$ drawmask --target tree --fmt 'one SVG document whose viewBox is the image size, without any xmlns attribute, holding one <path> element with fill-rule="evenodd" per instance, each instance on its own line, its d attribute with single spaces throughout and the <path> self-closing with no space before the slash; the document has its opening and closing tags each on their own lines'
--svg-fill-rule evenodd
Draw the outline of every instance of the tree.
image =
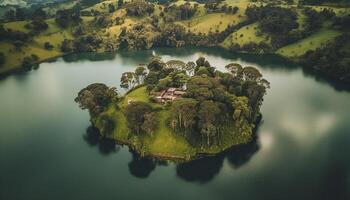
<svg viewBox="0 0 350 200">
<path fill-rule="evenodd" d="M 146 118 L 152 111 L 152 107 L 148 104 L 144 102 L 130 102 L 125 109 L 125 115 L 127 120 L 128 126 L 131 130 L 137 134 L 144 132 L 144 130 L 148 130 L 149 127 L 152 127 L 149 122 L 146 122 L 146 125 L 144 125 Z"/>
<path fill-rule="evenodd" d="M 172 115 L 171 116 L 171 121 L 170 119 L 171 126 L 174 130 L 178 129 L 183 130 L 185 134 L 190 133 L 194 130 L 196 122 L 197 111 L 197 107 L 198 101 L 194 99 L 190 98 L 182 98 L 174 101 L 170 109 Z"/>
<path fill-rule="evenodd" d="M 147 113 L 143 116 L 145 117 L 144 123 L 141 125 L 141 129 L 146 133 L 152 136 L 153 136 L 153 134 L 157 127 L 158 123 L 156 116 L 157 115 L 153 112 L 149 112 L 151 113 Z"/>
<path fill-rule="evenodd" d="M 8 10 L 5 14 L 5 16 L 4 16 L 7 21 L 14 21 L 16 18 L 15 11 L 12 9 Z"/>
<path fill-rule="evenodd" d="M 44 48 L 47 50 L 52 50 L 54 46 L 49 42 L 45 42 L 44 44 Z"/>
<path fill-rule="evenodd" d="M 115 10 L 115 8 L 113 4 L 108 4 L 109 13 L 113 13 Z"/>
<path fill-rule="evenodd" d="M 231 63 L 225 66 L 225 67 L 233 76 L 237 76 L 241 75 L 243 71 L 243 67 L 240 64 L 236 63 Z"/>
<path fill-rule="evenodd" d="M 61 47 L 61 51 L 64 52 L 70 52 L 74 49 L 73 48 L 72 40 L 64 39 L 64 41 L 62 41 Z"/>
<path fill-rule="evenodd" d="M 147 66 L 147 68 L 151 71 L 160 71 L 165 67 L 165 63 L 161 61 L 162 60 L 158 57 L 153 57 L 150 62 Z"/>
<path fill-rule="evenodd" d="M 261 75 L 260 71 L 253 67 L 249 66 L 245 67 L 244 67 L 243 71 L 243 75 L 245 79 L 245 80 L 254 81 L 259 81 L 262 77 L 262 73 Z"/>
<path fill-rule="evenodd" d="M 0 52 L 0 66 L 2 66 L 5 62 L 6 61 L 4 53 Z"/>
<path fill-rule="evenodd" d="M 218 104 L 213 101 L 204 101 L 200 104 L 198 114 L 198 121 L 200 133 L 203 137 L 206 137 L 208 147 L 211 143 L 211 139 L 215 138 L 219 132 L 219 128 L 217 120 L 219 116 L 220 112 L 220 110 L 218 106 Z"/>
<path fill-rule="evenodd" d="M 194 72 L 196 64 L 195 63 L 191 61 L 192 62 L 188 62 L 185 67 L 186 67 L 186 70 L 189 76 L 193 76 L 194 74 Z"/>
<path fill-rule="evenodd" d="M 118 10 L 119 9 L 123 6 L 124 3 L 123 0 L 118 0 L 118 4 L 117 2 L 118 6 Z"/>
<path fill-rule="evenodd" d="M 125 89 L 127 89 L 125 90 L 133 89 L 138 82 L 138 80 L 136 74 L 133 72 L 124 72 L 121 77 L 120 83 L 121 82 L 120 86 Z"/>
<path fill-rule="evenodd" d="M 116 88 L 112 87 L 112 88 L 107 87 L 105 84 L 98 83 L 94 83 L 83 89 L 79 92 L 77 97 L 75 98 L 75 102 L 79 103 L 80 108 L 84 110 L 84 109 L 88 109 L 91 116 L 96 116 L 105 110 L 106 110 L 109 105 L 113 102 L 117 101 L 118 99 L 118 94 Z"/>
<path fill-rule="evenodd" d="M 145 78 L 147 74 L 146 68 L 141 66 L 139 68 L 138 66 L 135 70 L 135 74 L 137 77 L 139 85 L 140 84 L 141 84 L 143 83 Z"/>
<path fill-rule="evenodd" d="M 48 25 L 44 20 L 40 19 L 35 19 L 31 21 L 31 23 L 26 25 L 26 28 L 28 28 L 32 30 L 33 32 L 38 33 L 47 29 L 48 29 L 49 26 Z"/>
<path fill-rule="evenodd" d="M 70 25 L 78 25 L 82 20 L 80 16 L 80 12 L 78 10 L 72 9 L 64 9 L 62 10 L 58 10 L 56 13 L 55 20 L 58 25 L 63 28 L 65 28 L 69 26 Z"/>
<path fill-rule="evenodd" d="M 211 75 L 207 69 L 206 67 L 202 66 L 200 66 L 196 72 L 195 74 L 198 76 L 204 75 L 209 76 Z"/>
<path fill-rule="evenodd" d="M 22 63 L 22 68 L 29 71 L 30 70 L 34 67 L 38 66 L 39 57 L 35 54 L 30 55 L 32 56 L 27 56 L 23 58 Z"/>
<path fill-rule="evenodd" d="M 44 12 L 43 8 L 39 8 L 37 9 L 33 12 L 32 17 L 34 19 L 45 19 L 47 15 L 45 11 Z"/>
<path fill-rule="evenodd" d="M 235 122 L 235 125 L 238 129 L 239 133 L 245 136 L 250 138 L 252 134 L 252 130 L 251 128 L 252 126 L 249 121 L 249 118 L 251 114 L 251 110 L 250 110 L 248 101 L 249 101 L 247 97 L 241 96 L 243 97 L 239 97 L 235 98 L 234 99 L 232 103 L 234 110 L 233 118 Z"/>
<path fill-rule="evenodd" d="M 166 66 L 169 68 L 173 68 L 177 70 L 185 70 L 186 65 L 183 61 L 177 60 L 171 60 L 167 62 L 166 61 Z"/>
<path fill-rule="evenodd" d="M 112 133 L 113 133 L 114 128 L 115 130 L 116 125 L 115 121 L 110 117 L 107 115 L 102 115 L 101 119 L 100 117 L 101 128 L 100 132 L 103 136 L 107 136 L 111 134 Z"/>
</svg>

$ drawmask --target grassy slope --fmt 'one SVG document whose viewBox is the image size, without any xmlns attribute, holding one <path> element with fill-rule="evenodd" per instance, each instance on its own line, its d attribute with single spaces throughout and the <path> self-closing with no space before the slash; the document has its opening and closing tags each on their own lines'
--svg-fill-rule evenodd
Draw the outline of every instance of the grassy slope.
<svg viewBox="0 0 350 200">
<path fill-rule="evenodd" d="M 1 47 L 0 52 L 4 53 L 6 57 L 6 63 L 0 69 L 0 73 L 19 68 L 24 57 L 34 54 L 38 55 L 41 61 L 45 60 L 49 58 L 59 56 L 63 54 L 58 47 L 65 38 L 72 38 L 72 27 L 64 30 L 58 27 L 53 19 L 48 19 L 49 29 L 34 37 L 32 42 L 25 45 L 20 52 L 14 50 L 14 46 L 9 42 L 4 41 L 0 42 Z M 237 14 L 213 13 L 207 14 L 202 3 L 199 5 L 199 9 L 192 19 L 174 22 L 182 25 L 188 30 L 195 33 L 200 33 L 207 34 L 210 32 L 221 32 L 229 25 L 236 24 L 245 20 L 245 10 L 247 6 L 254 3 L 244 0 L 226 0 L 225 2 L 231 6 L 237 6 L 239 9 Z M 107 5 L 110 3 L 116 4 L 117 0 L 110 0 L 94 5 L 86 10 L 96 9 L 108 15 L 113 20 L 117 17 L 125 17 L 125 23 L 122 25 L 113 25 L 109 27 L 97 30 L 88 30 L 94 31 L 104 39 L 104 44 L 113 43 L 120 34 L 122 27 L 130 28 L 137 23 L 149 23 L 148 18 L 141 18 L 127 17 L 124 9 L 117 10 L 113 13 L 109 14 Z M 276 53 L 285 57 L 292 58 L 301 55 L 307 51 L 312 50 L 321 46 L 326 42 L 333 39 L 341 33 L 333 30 L 328 26 L 314 34 L 293 44 L 280 48 Z M 230 47 L 233 43 L 237 43 L 241 46 L 249 42 L 253 42 L 258 43 L 263 41 L 269 44 L 270 42 L 268 35 L 257 35 L 258 28 L 256 23 L 246 26 L 230 34 L 220 45 L 226 48 Z M 5 23 L 3 27 L 26 32 L 30 32 L 24 27 L 27 21 L 19 21 L 17 22 Z M 283 5 L 288 7 L 292 7 L 297 10 L 298 15 L 299 29 L 304 29 L 305 18 L 300 9 L 298 10 L 295 6 Z M 350 12 L 350 8 L 335 8 L 331 8 L 340 16 Z M 54 45 L 54 49 L 50 51 L 44 49 L 43 46 L 47 40 Z M 52 9 L 67 8 L 72 7 L 72 4 L 59 4 L 57 8 L 50 8 Z M 94 18 L 92 17 L 83 17 L 85 25 Z M 158 16 L 160 12 L 159 8 L 160 6 L 156 6 L 155 15 Z M 313 6 L 314 9 L 319 10 L 326 6 Z M 186 2 L 181 0 L 174 3 L 178 5 L 183 4 Z M 189 2 L 193 5 L 195 2 Z"/>
<path fill-rule="evenodd" d="M 230 34 L 220 45 L 226 48 L 227 48 L 234 43 L 238 44 L 242 47 L 243 45 L 253 41 L 254 42 L 258 44 L 263 41 L 267 43 L 268 45 L 270 42 L 270 38 L 268 35 L 264 34 L 259 35 L 257 34 L 258 30 L 258 24 L 256 23 L 255 23 L 245 26 L 238 30 Z"/>
<path fill-rule="evenodd" d="M 327 29 L 323 29 L 319 31 L 306 38 L 303 39 L 297 42 L 281 48 L 276 51 L 276 53 L 280 55 L 285 57 L 292 58 L 298 57 L 305 54 L 308 50 L 314 50 L 320 47 L 333 40 L 338 36 L 342 33 L 341 32 L 334 30 Z"/>
<path fill-rule="evenodd" d="M 224 132 L 221 145 L 209 147 L 195 147 L 189 144 L 185 138 L 174 132 L 168 126 L 166 120 L 169 118 L 170 112 L 162 106 L 162 105 L 150 102 L 146 87 L 143 87 L 136 89 L 126 95 L 118 105 L 120 109 L 118 110 L 114 105 L 109 107 L 109 109 L 101 115 L 107 115 L 114 120 L 117 125 L 113 133 L 110 137 L 125 143 L 131 143 L 140 153 L 148 155 L 150 154 L 165 157 L 172 157 L 178 159 L 191 159 L 199 153 L 215 154 L 236 144 L 248 143 L 247 140 L 239 134 L 232 135 L 232 131 L 236 128 L 231 125 L 227 126 Z M 128 105 L 129 100 L 134 101 L 140 101 L 150 103 L 152 107 L 162 109 L 157 113 L 158 125 L 158 130 L 151 136 L 138 136 L 129 132 L 126 119 L 123 113 L 124 108 Z M 99 119 L 95 120 L 95 126 L 101 126 Z"/>
<path fill-rule="evenodd" d="M 210 31 L 214 33 L 217 32 L 221 32 L 226 29 L 228 25 L 235 25 L 245 20 L 245 10 L 248 4 L 247 0 L 242 0 L 240 1 L 232 1 L 228 2 L 227 1 L 228 5 L 237 6 L 239 9 L 237 13 L 233 15 L 234 14 L 218 13 L 206 13 L 204 5 L 200 5 L 197 12 L 196 12 L 195 16 L 188 20 L 179 21 L 177 23 L 185 26 L 186 30 L 190 31 L 197 34 L 201 33 L 204 34 L 208 34 Z M 179 1 L 175 4 L 180 5 L 184 3 L 184 1 Z"/>
<path fill-rule="evenodd" d="M 16 50 L 14 46 L 11 42 L 5 41 L 1 41 L 0 44 L 1 47 L 0 52 L 5 53 L 6 61 L 3 67 L 0 68 L 0 74 L 4 72 L 20 68 L 24 57 L 29 56 L 33 54 L 39 56 L 39 62 L 55 57 L 63 55 L 63 52 L 60 51 L 60 45 L 64 39 L 72 39 L 72 28 L 62 29 L 58 27 L 53 19 L 45 20 L 49 26 L 48 29 L 35 36 L 32 41 L 23 46 L 20 51 Z M 27 22 L 25 21 L 21 21 L 17 22 L 13 22 L 4 24 L 6 28 L 11 28 L 12 30 L 16 30 L 26 32 L 30 31 L 24 27 Z M 51 50 L 47 50 L 43 47 L 45 42 L 50 42 L 55 47 Z M 92 17 L 82 17 L 85 24 L 89 23 L 92 19 Z"/>
</svg>

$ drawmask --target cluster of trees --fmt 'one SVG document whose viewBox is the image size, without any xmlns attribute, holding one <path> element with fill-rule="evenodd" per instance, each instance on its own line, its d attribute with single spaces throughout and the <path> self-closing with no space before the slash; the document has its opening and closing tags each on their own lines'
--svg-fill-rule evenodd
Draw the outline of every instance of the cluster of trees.
<svg viewBox="0 0 350 200">
<path fill-rule="evenodd" d="M 175 87 L 180 88 L 184 86 L 188 81 L 190 76 L 193 75 L 194 71 L 195 64 L 192 62 L 185 63 L 181 61 L 177 61 L 173 60 L 165 63 L 158 57 L 154 57 L 148 65 L 148 73 L 144 80 L 144 82 L 147 86 L 149 90 L 158 91 L 170 87 Z"/>
<path fill-rule="evenodd" d="M 64 52 L 74 52 L 78 53 L 85 52 L 91 52 L 95 51 L 99 48 L 102 41 L 101 37 L 97 35 L 93 34 L 87 34 L 89 35 L 84 35 L 73 40 L 68 39 L 64 39 L 61 44 L 61 51 Z"/>
<path fill-rule="evenodd" d="M 157 41 L 156 46 L 178 47 L 184 46 L 186 43 L 186 41 L 190 39 L 190 38 L 186 32 L 185 28 L 183 26 L 176 24 L 167 24 L 160 32 L 160 37 Z"/>
<path fill-rule="evenodd" d="M 300 58 L 300 62 L 306 69 L 310 69 L 314 71 L 319 72 L 323 74 L 328 77 L 345 82 L 350 83 L 350 53 L 346 46 L 349 41 L 350 36 L 347 34 L 343 35 L 338 37 L 333 41 L 335 42 L 328 43 L 324 46 L 315 50 L 310 50 L 304 55 Z"/>
<path fill-rule="evenodd" d="M 31 39 L 31 35 L 21 31 L 15 31 L 10 29 L 6 29 L 2 26 L 4 25 L 0 25 L 0 41 L 3 40 L 17 41 L 23 43 L 29 41 Z"/>
<path fill-rule="evenodd" d="M 127 15 L 132 16 L 140 17 L 145 15 L 147 14 L 149 15 L 153 13 L 154 11 L 154 4 L 149 3 L 145 1 L 133 1 L 135 2 L 131 2 L 124 5 L 125 9 L 126 9 Z"/>
<path fill-rule="evenodd" d="M 335 14 L 333 10 L 324 8 L 321 12 L 318 12 L 311 8 L 305 8 L 303 11 L 303 13 L 307 16 L 306 20 L 306 24 L 305 31 L 309 32 L 310 33 L 314 32 L 320 29 L 325 21 L 326 20 L 330 20 L 335 17 Z"/>
<path fill-rule="evenodd" d="M 158 122 L 157 121 L 156 114 L 152 108 L 148 103 L 142 102 L 133 102 L 129 103 L 125 110 L 125 114 L 127 121 L 129 129 L 134 133 L 139 134 L 147 134 L 152 136 L 153 134 L 156 130 Z"/>
<path fill-rule="evenodd" d="M 222 72 L 215 69 L 205 58 L 201 57 L 195 62 L 190 62 L 186 63 L 178 60 L 171 60 L 167 62 L 163 62 L 159 57 L 154 57 L 146 68 L 141 66 L 136 68 L 134 72 L 126 72 L 121 75 L 121 88 L 131 89 L 140 84 L 146 85 L 150 93 L 171 87 L 186 88 L 186 92 L 183 97 L 170 102 L 164 107 L 170 114 L 167 120 L 169 127 L 195 145 L 204 145 L 208 146 L 220 144 L 221 140 L 223 134 L 240 134 L 240 137 L 244 137 L 247 142 L 252 138 L 252 131 L 259 115 L 259 110 L 267 89 L 269 88 L 269 82 L 264 79 L 259 71 L 253 67 L 242 67 L 240 64 L 232 63 L 226 66 L 227 72 Z M 101 131 L 103 135 L 113 132 L 117 124 L 109 115 L 103 112 L 114 103 L 118 102 L 118 94 L 115 88 L 110 88 L 103 84 L 98 83 L 90 85 L 79 92 L 75 100 L 82 109 L 88 109 L 92 118 L 100 116 L 98 122 L 101 127 Z M 123 112 L 126 118 L 128 126 L 132 133 L 153 136 L 158 127 L 157 113 L 159 109 L 154 108 L 148 103 L 144 102 L 130 101 Z"/>
<path fill-rule="evenodd" d="M 89 112 L 91 117 L 92 117 L 96 116 L 104 111 L 114 102 L 118 100 L 118 94 L 116 88 L 110 88 L 103 84 L 99 83 L 94 83 L 81 90 L 78 94 L 79 95 L 75 98 L 75 102 L 79 103 L 80 108 L 84 110 L 84 109 L 88 109 Z"/>
<path fill-rule="evenodd" d="M 3 66 L 6 60 L 4 53 L 0 52 L 0 66 Z"/>
<path fill-rule="evenodd" d="M 80 16 L 80 11 L 75 9 L 61 9 L 63 10 L 59 10 L 56 12 L 55 19 L 56 22 L 60 27 L 65 28 L 71 25 L 77 25 L 81 23 L 82 21 L 81 17 Z"/>
<path fill-rule="evenodd" d="M 32 56 L 27 56 L 23 58 L 22 63 L 22 67 L 23 69 L 28 71 L 34 68 L 35 70 L 38 66 L 39 57 L 35 54 L 30 55 Z"/>
<path fill-rule="evenodd" d="M 187 89 L 184 98 L 175 100 L 171 106 L 171 111 L 172 115 L 170 121 L 170 125 L 174 130 L 178 130 L 188 138 L 195 138 L 195 142 L 200 138 L 204 139 L 207 145 L 216 144 L 220 141 L 220 135 L 224 133 L 226 125 L 234 120 L 237 130 L 246 137 L 251 137 L 251 132 L 253 125 L 257 119 L 260 107 L 269 84 L 262 76 L 260 72 L 254 67 L 243 67 L 238 64 L 230 64 L 225 67 L 230 71 L 226 73 L 218 71 L 213 67 L 203 58 L 199 58 L 196 62 L 195 75 L 191 77 L 187 83 Z"/>
<path fill-rule="evenodd" d="M 31 30 L 34 34 L 37 33 L 38 33 L 45 30 L 49 27 L 45 20 L 39 19 L 35 19 L 33 20 L 29 23 L 25 25 L 26 28 Z"/>
<path fill-rule="evenodd" d="M 344 0 L 302 0 L 298 3 L 308 5 L 318 5 L 326 3 L 345 3 L 348 1 Z"/>
<path fill-rule="evenodd" d="M 345 30 L 349 30 L 350 28 L 350 14 L 349 14 L 347 15 L 346 15 L 342 17 L 335 17 L 334 20 L 333 25 L 340 29 Z"/>
<path fill-rule="evenodd" d="M 199 41 L 204 37 L 199 37 L 193 34 L 186 33 L 186 31 L 184 27 L 180 25 L 176 24 L 168 24 L 160 29 L 156 29 L 154 26 L 138 23 L 130 29 L 123 28 L 119 36 L 119 48 L 122 49 L 132 50 L 149 49 L 156 46 L 161 47 L 165 46 L 168 47 L 179 47 L 183 46 L 187 44 L 191 44 L 198 45 L 193 41 Z"/>
<path fill-rule="evenodd" d="M 5 22 L 6 21 L 21 21 L 29 19 L 36 19 L 40 18 L 42 19 L 47 17 L 47 15 L 45 11 L 41 8 L 35 8 L 27 7 L 29 8 L 22 7 L 18 7 L 14 9 L 9 9 L 4 15 Z"/>
<path fill-rule="evenodd" d="M 237 52 L 243 52 L 260 53 L 266 53 L 271 52 L 272 48 L 270 45 L 265 42 L 261 41 L 263 42 L 258 43 L 258 44 L 254 42 L 249 42 L 241 46 L 239 44 L 235 43 L 232 44 L 229 48 L 230 51 Z"/>
<path fill-rule="evenodd" d="M 123 28 L 119 36 L 119 48 L 122 49 L 132 50 L 149 49 L 152 47 L 159 36 L 159 32 L 156 31 L 153 26 L 142 24 L 143 23 L 139 23 L 135 25 L 130 29 Z"/>
<path fill-rule="evenodd" d="M 136 85 L 143 84 L 145 78 L 147 74 L 147 71 L 145 67 L 139 66 L 141 67 L 137 67 L 134 72 L 125 72 L 122 74 L 120 82 L 121 82 L 120 86 L 124 89 L 129 90 L 133 89 Z"/>
<path fill-rule="evenodd" d="M 249 6 L 246 10 L 246 14 L 249 21 L 253 22 L 257 21 L 259 25 L 259 29 L 263 32 L 267 33 L 272 36 L 272 42 L 271 40 L 272 45 L 276 48 L 284 45 L 290 41 L 289 37 L 290 32 L 294 29 L 298 28 L 299 24 L 297 22 L 297 16 L 296 12 L 290 9 L 281 7 L 267 6 Z"/>
<path fill-rule="evenodd" d="M 174 16 L 175 20 L 186 20 L 192 17 L 195 13 L 198 7 L 198 4 L 194 4 L 194 6 L 191 6 L 191 4 L 187 2 L 188 3 L 183 4 L 179 6 L 178 6 L 175 4 L 172 5 L 164 8 L 164 12 L 168 14 L 166 15 L 170 15 Z"/>
<path fill-rule="evenodd" d="M 261 74 L 255 67 L 243 67 L 238 64 L 230 64 L 226 66 L 227 72 L 220 72 L 214 67 L 203 57 L 199 58 L 195 63 L 191 62 L 185 63 L 178 60 L 171 60 L 165 63 L 159 58 L 155 56 L 147 66 L 147 70 L 142 67 L 137 68 L 134 72 L 127 72 L 122 75 L 121 82 L 122 87 L 131 89 L 136 85 L 141 83 L 145 84 L 151 93 L 171 87 L 181 88 L 186 88 L 186 94 L 181 98 L 174 100 L 169 106 L 169 110 L 171 114 L 168 120 L 171 128 L 176 132 L 187 138 L 190 142 L 198 144 L 215 145 L 220 143 L 221 136 L 228 131 L 233 131 L 226 128 L 230 124 L 234 123 L 237 131 L 249 141 L 252 136 L 252 130 L 259 114 L 259 109 L 266 91 L 269 87 L 269 82 L 262 78 Z M 153 134 L 156 128 L 157 122 L 154 122 L 155 118 L 155 112 L 149 104 L 138 102 L 132 102 L 127 107 L 125 113 L 130 129 L 137 133 Z"/>
<path fill-rule="evenodd" d="M 217 1 L 219 2 L 209 2 L 205 3 L 204 7 L 205 7 L 207 13 L 223 12 L 229 14 L 236 14 L 238 12 L 239 8 L 236 6 L 229 6 L 225 3 L 226 4 L 222 4 L 221 1 Z"/>
</svg>

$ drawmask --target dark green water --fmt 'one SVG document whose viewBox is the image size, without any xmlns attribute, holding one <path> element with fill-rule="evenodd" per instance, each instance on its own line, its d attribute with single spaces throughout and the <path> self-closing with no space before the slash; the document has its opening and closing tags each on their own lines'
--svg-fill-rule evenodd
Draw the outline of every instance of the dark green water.
<svg viewBox="0 0 350 200">
<path fill-rule="evenodd" d="M 309 199 L 350 199 L 350 92 L 338 90 L 328 82 L 318 80 L 312 75 L 307 75 L 300 67 L 292 65 L 272 56 L 233 55 L 223 50 L 182 48 L 183 49 L 155 49 L 156 53 L 163 56 L 164 60 L 177 58 L 185 60 L 194 60 L 199 56 L 204 56 L 215 66 L 223 66 L 231 61 L 257 66 L 271 83 L 271 87 L 262 107 L 263 121 L 257 132 L 257 139 L 249 145 L 234 149 L 226 154 L 182 165 L 159 163 L 149 160 L 141 159 L 129 152 L 127 148 L 116 146 L 111 141 L 98 141 L 95 135 L 87 130 L 89 126 L 88 113 L 80 110 L 73 100 L 79 90 L 91 83 L 101 82 L 111 86 L 119 86 L 119 80 L 122 72 L 130 70 L 142 63 L 146 63 L 152 54 L 152 50 L 129 53 L 119 53 L 115 55 L 88 55 L 70 56 L 51 63 L 42 63 L 39 70 L 20 75 L 11 76 L 0 81 L 0 200 L 19 200 L 106 199 L 198 199 L 202 200 L 211 199 Z"/>
</svg>

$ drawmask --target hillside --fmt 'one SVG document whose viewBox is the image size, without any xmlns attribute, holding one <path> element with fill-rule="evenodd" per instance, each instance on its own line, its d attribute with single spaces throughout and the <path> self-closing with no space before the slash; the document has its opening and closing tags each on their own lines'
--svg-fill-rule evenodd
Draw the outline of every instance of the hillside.
<svg viewBox="0 0 350 200">
<path fill-rule="evenodd" d="M 39 24 L 48 24 L 43 30 L 37 31 L 30 27 L 34 20 L 28 16 L 25 20 L 17 21 L 10 20 L 2 25 L 2 34 L 9 35 L 9 30 L 16 33 L 14 37 L 3 37 L 0 41 L 3 63 L 0 69 L 0 73 L 5 73 L 22 68 L 24 62 L 32 64 L 38 63 L 50 58 L 59 56 L 73 52 L 82 52 L 91 51 L 98 52 L 113 51 L 121 49 L 130 50 L 147 49 L 159 46 L 166 46 L 177 47 L 187 45 L 210 46 L 220 46 L 234 52 L 265 53 L 274 53 L 291 60 L 298 62 L 310 52 L 322 49 L 338 40 L 338 37 L 348 33 L 350 8 L 341 5 L 327 4 L 312 5 L 308 4 L 302 5 L 296 2 L 289 4 L 282 0 L 270 6 L 269 1 L 229 0 L 215 3 L 200 3 L 193 1 L 177 1 L 172 3 L 158 4 L 141 1 L 130 2 L 126 1 L 109 0 L 107 1 L 75 1 L 56 3 L 52 6 L 41 8 L 46 14 Z M 347 51 L 337 52 L 344 55 L 349 58 Z M 51 44 L 45 47 L 46 41 Z"/>
</svg>

